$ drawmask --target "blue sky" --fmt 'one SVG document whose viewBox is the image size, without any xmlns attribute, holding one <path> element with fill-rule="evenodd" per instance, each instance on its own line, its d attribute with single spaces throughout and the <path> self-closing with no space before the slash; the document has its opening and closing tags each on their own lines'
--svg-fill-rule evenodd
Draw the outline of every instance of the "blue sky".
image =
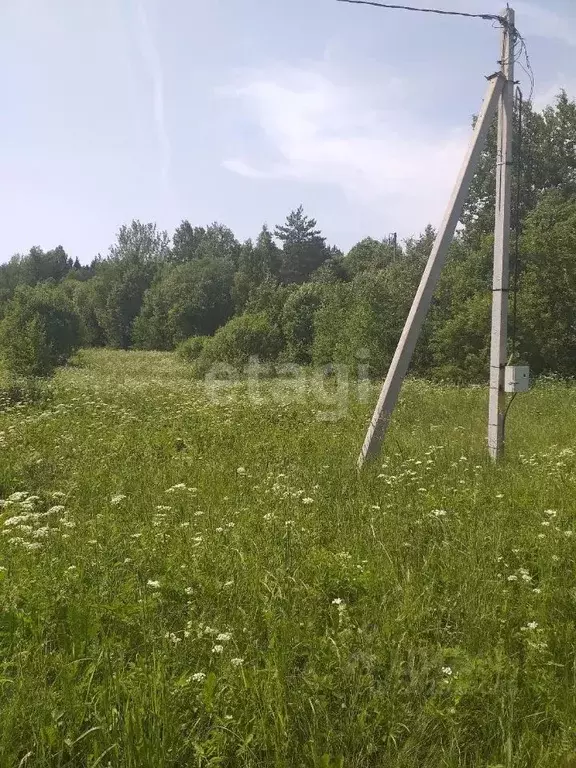
<svg viewBox="0 0 576 768">
<path fill-rule="evenodd" d="M 331 0 L 50 0 L 3 0 L 0 7 L 0 84 L 3 102 L 0 120 L 0 262 L 37 244 L 47 249 L 59 244 L 83 262 L 106 251 L 120 225 L 134 218 L 154 222 L 171 233 L 183 217 L 198 225 L 217 220 L 229 225 L 241 239 L 256 235 L 264 221 L 273 226 L 300 202 L 317 220 L 330 242 L 346 248 L 364 236 L 382 237 L 395 230 L 405 237 L 439 221 L 469 136 L 471 115 L 478 110 L 486 86 L 483 76 L 496 70 L 499 31 L 484 21 L 451 19 L 342 4 Z M 542 106 L 563 86 L 576 97 L 576 9 L 572 0 L 517 1 L 517 25 L 526 38 L 537 80 L 535 101 Z M 499 0 L 434 0 L 437 7 L 474 12 L 500 13 Z"/>
</svg>

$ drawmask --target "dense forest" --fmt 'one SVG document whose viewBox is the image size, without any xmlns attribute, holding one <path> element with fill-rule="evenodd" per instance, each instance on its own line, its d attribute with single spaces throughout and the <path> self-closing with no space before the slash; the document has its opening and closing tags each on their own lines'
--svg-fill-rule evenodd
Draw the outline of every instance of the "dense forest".
<svg viewBox="0 0 576 768">
<path fill-rule="evenodd" d="M 367 237 L 345 254 L 326 241 L 315 220 L 299 207 L 274 229 L 265 225 L 255 239 L 240 243 L 232 231 L 220 222 L 198 227 L 184 220 L 171 237 L 154 224 L 135 221 L 121 228 L 108 254 L 83 266 L 60 246 L 46 252 L 38 246 L 0 266 L 0 340 L 7 368 L 21 375 L 46 375 L 78 346 L 107 346 L 125 349 L 180 350 L 200 376 L 216 361 L 242 365 L 254 354 L 262 360 L 303 364 L 356 363 L 359 355 L 368 361 L 373 376 L 385 374 L 434 239 L 433 227 L 397 245 Z M 512 334 L 517 358 L 528 363 L 536 374 L 576 375 L 576 105 L 563 91 L 552 105 L 540 112 L 524 104 L 522 130 L 517 118 L 515 171 L 517 198 L 514 215 L 513 286 L 517 287 L 517 312 L 512 312 Z M 496 133 L 493 129 L 411 368 L 418 375 L 462 382 L 486 380 L 490 328 Z"/>
</svg>

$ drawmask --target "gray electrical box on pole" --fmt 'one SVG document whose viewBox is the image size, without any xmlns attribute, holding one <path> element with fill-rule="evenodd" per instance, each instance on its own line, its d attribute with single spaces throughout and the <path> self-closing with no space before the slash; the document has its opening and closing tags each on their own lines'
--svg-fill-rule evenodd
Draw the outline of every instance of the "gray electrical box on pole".
<svg viewBox="0 0 576 768">
<path fill-rule="evenodd" d="M 499 111 L 496 186 L 496 205 L 493 287 L 492 325 L 490 365 L 490 383 L 488 433 L 488 448 L 491 457 L 496 460 L 502 455 L 504 448 L 505 398 L 505 369 L 507 360 L 510 238 L 512 183 L 514 64 L 516 31 L 514 11 L 508 7 L 505 14 L 506 24 L 503 29 L 502 50 L 502 71 L 506 81 L 500 100 Z"/>
</svg>

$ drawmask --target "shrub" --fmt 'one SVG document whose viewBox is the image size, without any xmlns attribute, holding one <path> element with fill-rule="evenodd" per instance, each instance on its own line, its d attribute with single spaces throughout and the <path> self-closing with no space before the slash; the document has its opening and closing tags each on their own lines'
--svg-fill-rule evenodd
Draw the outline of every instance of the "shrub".
<svg viewBox="0 0 576 768">
<path fill-rule="evenodd" d="M 216 363 L 225 363 L 237 367 L 241 367 L 247 364 L 252 356 L 257 356 L 261 362 L 274 361 L 282 349 L 282 336 L 278 328 L 272 324 L 266 315 L 262 314 L 245 314 L 234 318 L 224 326 L 216 332 L 214 336 L 206 340 L 196 364 L 196 371 L 198 375 L 203 375 L 209 370 L 210 366 Z"/>
<path fill-rule="evenodd" d="M 48 285 L 39 285 L 34 287 L 23 286 L 18 288 L 6 308 L 3 321 L 0 325 L 0 345 L 7 370 L 11 375 L 29 377 L 46 377 L 52 374 L 55 367 L 64 364 L 80 344 L 80 324 L 65 293 L 59 288 Z"/>
<path fill-rule="evenodd" d="M 313 283 L 309 283 L 301 286 L 294 292 L 290 294 L 284 305 L 282 316 L 282 327 L 287 346 L 286 353 L 287 359 L 299 364 L 306 364 L 311 362 L 312 356 L 312 348 L 314 336 L 314 318 L 321 305 L 323 292 L 321 286 Z"/>
<path fill-rule="evenodd" d="M 183 360 L 187 362 L 195 362 L 202 352 L 205 344 L 209 337 L 201 336 L 192 336 L 179 344 L 176 349 L 176 354 Z"/>
</svg>

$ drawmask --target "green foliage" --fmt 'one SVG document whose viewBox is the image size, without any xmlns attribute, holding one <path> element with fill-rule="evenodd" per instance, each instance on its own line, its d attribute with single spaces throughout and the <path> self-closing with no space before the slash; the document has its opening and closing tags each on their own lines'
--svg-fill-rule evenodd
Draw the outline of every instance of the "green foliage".
<svg viewBox="0 0 576 768">
<path fill-rule="evenodd" d="M 360 359 L 367 359 L 371 376 L 380 377 L 386 373 L 413 299 L 433 237 L 432 232 L 428 231 L 417 240 L 411 240 L 406 245 L 406 256 L 396 261 L 391 261 L 387 268 L 376 271 L 358 270 L 357 276 L 347 285 L 338 284 L 326 286 L 322 303 L 315 320 L 316 337 L 312 346 L 312 357 L 316 363 L 325 365 L 334 361 L 354 367 Z M 428 345 L 428 329 L 415 356 L 415 367 L 425 368 L 424 356 Z"/>
<path fill-rule="evenodd" d="M 240 245 L 231 230 L 227 227 L 216 222 L 207 227 L 206 231 L 202 237 L 194 254 L 195 259 L 222 259 L 226 260 L 231 264 L 236 265 L 238 261 L 240 250 Z"/>
<path fill-rule="evenodd" d="M 486 291 L 472 296 L 461 304 L 457 312 L 436 330 L 431 342 L 433 349 L 435 377 L 460 383 L 487 381 L 489 372 L 491 303 L 492 295 Z"/>
<path fill-rule="evenodd" d="M 381 241 L 377 241 L 372 238 L 365 238 L 353 247 L 346 256 L 345 263 L 348 273 L 353 276 L 366 271 L 378 271 L 384 269 L 389 266 L 394 259 L 395 255 L 393 246 Z M 396 259 L 401 254 L 396 254 Z"/>
<path fill-rule="evenodd" d="M 322 287 L 312 282 L 301 286 L 289 295 L 284 305 L 282 315 L 282 329 L 286 345 L 286 355 L 289 360 L 301 364 L 311 363 L 312 358 L 312 349 L 314 338 L 314 326 L 315 316 L 322 303 Z"/>
<path fill-rule="evenodd" d="M 157 279 L 145 295 L 141 312 L 135 323 L 133 336 L 136 347 L 146 349 L 171 349 L 180 342 L 192 335 L 211 335 L 230 318 L 233 310 L 232 289 L 234 274 L 233 264 L 223 259 L 197 259 L 178 265 L 168 267 L 158 275 Z"/>
<path fill-rule="evenodd" d="M 184 220 L 175 231 L 173 238 L 173 245 L 170 260 L 175 263 L 184 263 L 195 258 L 197 250 L 206 232 L 205 228 L 201 227 L 193 227 L 188 220 Z"/>
<path fill-rule="evenodd" d="M 523 245 L 525 255 L 519 303 L 521 347 L 522 353 L 536 372 L 552 372 L 567 376 L 576 376 L 576 325 L 575 321 L 576 293 L 576 198 L 567 198 L 558 190 L 545 195 L 536 209 L 527 219 Z"/>
<path fill-rule="evenodd" d="M 156 224 L 152 223 L 143 224 L 138 220 L 133 220 L 129 226 L 123 225 L 118 232 L 116 243 L 110 247 L 109 256 L 110 261 L 120 264 L 124 263 L 140 265 L 164 261 L 168 255 L 169 245 L 169 239 L 166 231 L 158 231 Z"/>
<path fill-rule="evenodd" d="M 262 362 L 269 362 L 276 359 L 282 348 L 282 339 L 279 329 L 273 325 L 265 314 L 246 314 L 234 317 L 211 338 L 206 340 L 196 365 L 197 375 L 206 375 L 214 364 L 223 363 L 240 369 L 250 362 L 250 358 L 256 357 Z"/>
<path fill-rule="evenodd" d="M 325 239 L 321 234 L 320 230 L 316 229 L 317 224 L 316 220 L 305 215 L 301 205 L 289 214 L 284 225 L 276 226 L 275 235 L 283 243 L 281 279 L 286 283 L 301 283 L 306 281 L 330 256 Z"/>
<path fill-rule="evenodd" d="M 16 291 L 12 299 L 8 302 L 0 328 L 0 346 L 7 370 L 14 375 L 28 377 L 45 377 L 51 374 L 56 366 L 64 364 L 80 344 L 80 328 L 78 319 L 62 290 L 49 286 L 37 286 L 33 288 L 21 286 Z"/>
<path fill-rule="evenodd" d="M 181 342 L 176 348 L 176 353 L 180 359 L 189 362 L 196 362 L 203 350 L 205 344 L 209 337 L 201 336 L 193 336 Z"/>
<path fill-rule="evenodd" d="M 110 269 L 103 273 L 103 285 L 105 297 L 102 305 L 96 309 L 99 323 L 103 330 L 106 342 L 109 346 L 123 349 L 127 349 L 132 343 L 133 325 L 142 308 L 144 297 L 153 279 L 154 269 L 150 264 L 140 264 L 130 261 L 117 266 L 112 264 Z"/>
<path fill-rule="evenodd" d="M 322 294 L 322 302 L 314 317 L 314 336 L 312 348 L 312 357 L 314 365 L 324 367 L 340 359 L 345 334 L 344 327 L 353 299 L 353 285 L 346 283 L 337 283 L 326 287 Z"/>
<path fill-rule="evenodd" d="M 68 280 L 62 286 L 70 297 L 80 322 L 82 345 L 86 347 L 92 347 L 105 346 L 105 331 L 101 324 L 104 320 L 106 303 L 105 286 L 103 279 L 99 276 L 85 281 Z"/>
<path fill-rule="evenodd" d="M 537 205 L 542 195 L 551 190 L 557 190 L 566 195 L 576 195 L 576 102 L 569 99 L 565 91 L 561 91 L 554 104 L 544 109 L 541 113 L 535 112 L 531 103 L 524 104 L 522 119 L 523 130 L 522 147 L 522 163 L 514 166 L 514 187 L 518 182 L 519 172 L 521 176 L 520 221 L 524 221 L 526 217 Z M 475 243 L 484 235 L 493 230 L 497 133 L 495 122 L 490 133 L 486 148 L 483 153 L 479 169 L 472 184 L 471 193 L 464 212 L 463 220 L 468 238 Z M 518 115 L 516 111 L 515 152 L 519 151 Z"/>
<path fill-rule="evenodd" d="M 241 247 L 238 268 L 234 280 L 234 297 L 237 308 L 242 310 L 261 285 L 266 282 L 275 282 L 279 277 L 281 269 L 281 253 L 273 240 L 268 228 L 264 226 L 254 246 L 250 240 Z"/>
<path fill-rule="evenodd" d="M 94 300 L 93 304 L 89 304 L 85 314 L 92 313 L 97 320 L 107 345 L 119 348 L 126 349 L 132 344 L 133 325 L 141 310 L 145 294 L 168 255 L 168 237 L 166 232 L 159 232 L 155 224 L 143 224 L 135 219 L 130 226 L 122 226 L 118 233 L 116 243 L 111 247 L 108 260 L 101 263 L 97 276 L 99 280 L 94 292 L 87 297 Z M 87 319 L 86 326 L 90 328 L 90 338 L 97 338 L 97 331 Z"/>
<path fill-rule="evenodd" d="M 283 310 L 287 300 L 296 288 L 294 285 L 288 286 L 279 285 L 276 281 L 269 279 L 260 284 L 251 294 L 250 298 L 245 308 L 246 313 L 253 314 L 265 314 L 271 324 L 281 328 L 282 322 Z"/>
</svg>

